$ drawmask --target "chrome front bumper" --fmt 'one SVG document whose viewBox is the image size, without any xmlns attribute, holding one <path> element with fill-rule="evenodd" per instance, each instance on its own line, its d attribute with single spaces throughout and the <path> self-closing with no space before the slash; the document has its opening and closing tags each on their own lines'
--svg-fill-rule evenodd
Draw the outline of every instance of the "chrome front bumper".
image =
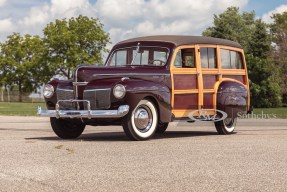
<svg viewBox="0 0 287 192">
<path fill-rule="evenodd" d="M 47 117 L 66 118 L 89 118 L 87 119 L 96 118 L 119 118 L 125 116 L 129 111 L 129 106 L 127 105 L 122 105 L 116 110 L 91 110 L 90 107 L 90 102 L 86 100 L 59 100 L 56 105 L 56 110 L 42 110 L 40 106 L 38 106 L 38 110 L 37 114 L 40 116 Z M 88 110 L 62 110 L 58 109 L 60 108 L 59 106 L 61 102 L 86 102 Z"/>
</svg>

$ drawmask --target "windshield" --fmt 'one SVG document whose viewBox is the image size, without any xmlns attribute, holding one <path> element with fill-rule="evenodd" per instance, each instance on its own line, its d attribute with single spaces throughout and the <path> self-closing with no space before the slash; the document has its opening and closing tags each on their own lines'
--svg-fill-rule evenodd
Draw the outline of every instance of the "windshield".
<svg viewBox="0 0 287 192">
<path fill-rule="evenodd" d="M 149 47 L 142 46 L 138 47 L 129 47 L 116 50 L 113 53 L 107 64 L 107 65 L 112 66 L 116 66 L 135 65 L 144 65 L 159 66 L 163 66 L 165 65 L 169 55 L 169 50 L 168 48 L 158 47 Z"/>
</svg>

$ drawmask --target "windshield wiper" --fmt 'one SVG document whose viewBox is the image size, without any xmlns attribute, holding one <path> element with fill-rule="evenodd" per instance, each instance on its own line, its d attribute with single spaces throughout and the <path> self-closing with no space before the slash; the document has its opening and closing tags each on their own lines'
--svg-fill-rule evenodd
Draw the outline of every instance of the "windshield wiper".
<svg viewBox="0 0 287 192">
<path fill-rule="evenodd" d="M 136 58 L 138 53 L 139 53 L 140 47 L 140 43 L 138 43 L 137 46 L 136 53 L 130 65 L 134 65 L 133 64 Z"/>
</svg>

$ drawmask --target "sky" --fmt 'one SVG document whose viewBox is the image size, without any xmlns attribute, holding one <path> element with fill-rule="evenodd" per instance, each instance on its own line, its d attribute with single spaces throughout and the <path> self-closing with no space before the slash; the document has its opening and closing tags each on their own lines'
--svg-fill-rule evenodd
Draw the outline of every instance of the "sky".
<svg viewBox="0 0 287 192">
<path fill-rule="evenodd" d="M 22 35 L 27 34 L 43 36 L 42 30 L 49 22 L 53 22 L 57 19 L 76 17 L 81 14 L 90 17 L 99 18 L 104 25 L 104 30 L 110 34 L 112 45 L 120 41 L 128 38 L 149 35 L 171 34 L 178 35 L 201 35 L 203 30 L 212 25 L 213 17 L 214 14 L 219 14 L 225 11 L 227 7 L 234 6 L 239 7 L 241 11 L 255 11 L 257 18 L 261 18 L 268 23 L 272 22 L 270 16 L 274 13 L 279 13 L 287 11 L 287 0 L 206 0 L 118 0 L 21 0 L 0 0 L 0 42 L 6 42 L 7 36 L 15 32 L 19 33 Z"/>
</svg>

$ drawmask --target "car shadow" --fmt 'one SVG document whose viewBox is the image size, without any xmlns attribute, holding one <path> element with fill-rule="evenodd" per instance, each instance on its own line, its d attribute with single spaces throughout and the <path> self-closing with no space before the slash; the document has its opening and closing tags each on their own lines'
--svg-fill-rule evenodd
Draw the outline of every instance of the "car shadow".
<svg viewBox="0 0 287 192">
<path fill-rule="evenodd" d="M 58 140 L 65 141 L 112 141 L 116 142 L 121 141 L 130 141 L 128 137 L 126 136 L 124 132 L 102 132 L 98 133 L 87 133 L 83 134 L 78 138 L 77 139 L 65 140 L 61 139 L 56 136 L 50 137 L 38 137 L 24 138 L 27 140 L 35 140 L 56 141 L 60 141 Z M 204 136 L 208 137 L 218 135 L 217 132 L 205 131 L 166 131 L 165 133 L 161 134 L 155 134 L 152 140 L 163 139 L 179 138 L 184 137 L 200 137 Z"/>
<path fill-rule="evenodd" d="M 194 137 L 211 136 L 218 135 L 218 133 L 217 132 L 209 131 L 166 131 L 165 133 L 161 134 L 157 134 L 155 135 L 155 139 L 173 138 L 188 137 Z"/>
</svg>

